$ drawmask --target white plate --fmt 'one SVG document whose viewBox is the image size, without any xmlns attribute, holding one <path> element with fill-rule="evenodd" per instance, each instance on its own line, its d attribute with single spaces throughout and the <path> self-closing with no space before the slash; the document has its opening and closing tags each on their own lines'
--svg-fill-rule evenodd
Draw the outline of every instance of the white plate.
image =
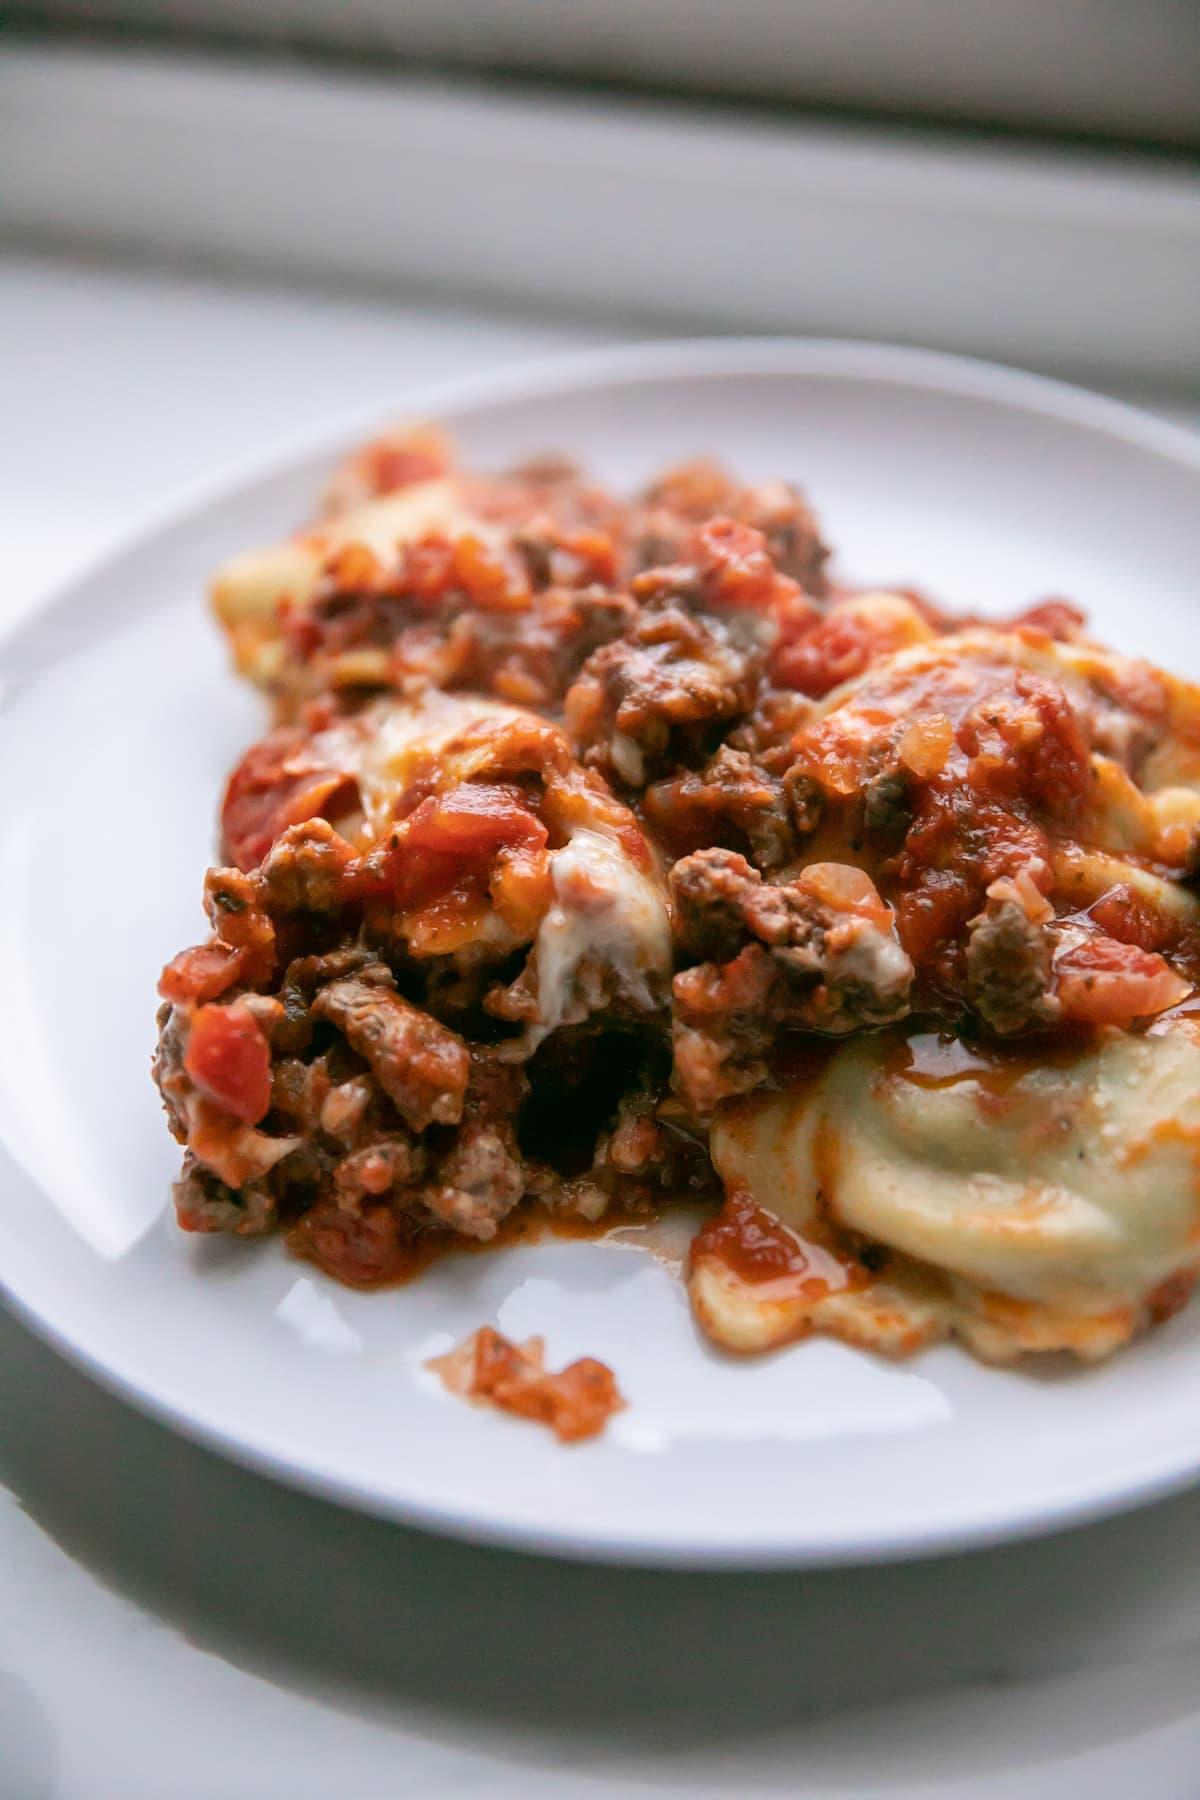
<svg viewBox="0 0 1200 1800">
<path fill-rule="evenodd" d="M 1028 1534 L 1157 1496 L 1200 1475 L 1200 1304 L 1095 1372 L 998 1372 L 946 1347 L 896 1367 L 822 1340 L 745 1364 L 716 1356 L 695 1334 L 679 1283 L 643 1251 L 566 1242 L 446 1262 L 413 1286 L 369 1296 L 345 1292 L 271 1245 L 186 1240 L 168 1219 L 167 1188 L 178 1162 L 148 1077 L 157 973 L 166 956 L 204 934 L 199 902 L 216 797 L 233 758 L 262 728 L 260 705 L 231 678 L 201 597 L 216 560 L 302 519 L 347 434 L 193 506 L 81 580 L 0 647 L 0 948 L 5 984 L 0 1070 L 0 1281 L 30 1321 L 101 1380 L 191 1435 L 287 1480 L 382 1514 L 475 1538 L 579 1556 L 683 1564 L 804 1564 L 896 1557 Z M 614 483 L 630 484 L 668 458 L 710 448 L 753 477 L 787 473 L 807 485 L 847 573 L 874 581 L 918 580 L 954 604 L 1011 609 L 1050 592 L 1078 597 L 1114 643 L 1199 672 L 1200 450 L 1186 434 L 1049 382 L 921 353 L 848 345 L 775 342 L 662 346 L 588 354 L 547 368 L 419 396 L 485 468 L 546 446 L 570 449 Z M 611 1361 L 631 1404 L 600 1442 L 563 1451 L 538 1429 L 462 1406 L 422 1370 L 424 1359 L 488 1319 L 515 1335 L 544 1332 L 552 1360 L 589 1352 Z"/>
</svg>

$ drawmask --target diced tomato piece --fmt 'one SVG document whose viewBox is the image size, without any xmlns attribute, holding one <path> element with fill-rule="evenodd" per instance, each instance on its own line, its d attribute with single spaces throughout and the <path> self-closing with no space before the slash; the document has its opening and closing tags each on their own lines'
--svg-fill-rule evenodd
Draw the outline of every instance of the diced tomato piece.
<svg viewBox="0 0 1200 1800">
<path fill-rule="evenodd" d="M 308 607 L 298 607 L 286 598 L 277 603 L 276 611 L 281 634 L 289 657 L 303 663 L 315 657 L 323 646 L 326 631 Z"/>
<path fill-rule="evenodd" d="M 301 708 L 298 717 L 299 724 L 304 731 L 313 735 L 328 729 L 341 720 L 344 715 L 339 699 L 336 695 L 326 693 L 307 700 Z"/>
<path fill-rule="evenodd" d="M 801 590 L 793 596 L 781 600 L 771 608 L 776 632 L 776 640 L 771 659 L 771 676 L 781 687 L 794 688 L 796 684 L 789 679 L 788 672 L 791 655 L 824 617 L 817 605 Z"/>
<path fill-rule="evenodd" d="M 381 585 L 384 571 L 379 559 L 366 544 L 352 542 L 340 546 L 329 555 L 325 565 L 323 581 L 328 588 L 338 593 L 368 592 Z"/>
<path fill-rule="evenodd" d="M 271 1098 L 270 1048 L 263 1031 L 249 1010 L 237 1000 L 226 1006 L 209 1004 L 200 1006 L 193 1017 L 184 1060 L 185 1069 L 195 1086 L 217 1107 L 251 1125 L 258 1123 L 269 1109 Z"/>
<path fill-rule="evenodd" d="M 624 1405 L 611 1368 L 593 1357 L 581 1357 L 558 1373 L 547 1374 L 532 1383 L 520 1379 L 497 1386 L 493 1396 L 499 1406 L 518 1415 L 548 1424 L 560 1441 L 566 1443 L 579 1441 L 598 1435 L 608 1418 Z"/>
<path fill-rule="evenodd" d="M 1125 944 L 1134 945 L 1143 950 L 1153 952 L 1171 948 L 1177 944 L 1180 936 L 1179 924 L 1158 911 L 1128 883 L 1117 883 L 1105 890 L 1088 910 L 1090 916 L 1106 935 Z"/>
<path fill-rule="evenodd" d="M 848 613 L 835 613 L 818 623 L 801 639 L 779 645 L 772 659 L 772 674 L 779 683 L 814 698 L 821 698 L 838 686 L 863 672 L 871 658 L 876 641 L 861 618 Z"/>
<path fill-rule="evenodd" d="M 1075 816 L 1092 780 L 1089 748 L 1078 717 L 1063 687 L 1036 674 L 1018 670 L 1010 686 L 982 698 L 965 717 L 956 734 L 959 745 L 971 759 L 967 778 L 976 790 L 1029 801 L 1058 820 L 1069 821 Z"/>
<path fill-rule="evenodd" d="M 593 1357 L 580 1358 L 558 1373 L 544 1371 L 540 1339 L 532 1346 L 516 1346 L 493 1328 L 484 1326 L 475 1335 L 474 1371 L 469 1391 L 472 1396 L 489 1399 L 501 1409 L 548 1425 L 563 1443 L 596 1436 L 611 1415 L 624 1404 L 611 1369 Z"/>
<path fill-rule="evenodd" d="M 1066 1017 L 1093 1024 L 1123 1026 L 1141 1018 L 1153 1016 L 1180 1002 L 1191 992 L 1190 984 L 1159 955 L 1099 934 L 1070 946 L 1055 960 L 1056 992 Z"/>
<path fill-rule="evenodd" d="M 1090 750 L 1079 717 L 1061 686 L 1024 672 L 1017 676 L 1017 687 L 1023 698 L 1032 703 L 1043 726 L 1043 734 L 1027 757 L 1029 793 L 1047 812 L 1061 819 L 1073 818 L 1092 783 Z"/>
<path fill-rule="evenodd" d="M 159 983 L 159 994 L 173 1004 L 206 1002 L 215 999 L 237 981 L 243 960 L 240 950 L 218 941 L 184 950 L 171 960 L 163 970 Z"/>
<path fill-rule="evenodd" d="M 222 806 L 222 848 L 226 859 L 241 869 L 252 869 L 262 860 L 277 834 L 281 792 L 288 780 L 283 771 L 287 758 L 303 747 L 307 734 L 293 727 L 274 732 L 249 750 L 231 774 Z"/>
<path fill-rule="evenodd" d="M 499 550 L 474 535 L 468 534 L 458 539 L 454 548 L 453 570 L 456 581 L 471 602 L 485 610 L 521 610 L 529 604 L 529 587 L 522 570 Z"/>
<path fill-rule="evenodd" d="M 698 527 L 687 539 L 683 555 L 696 565 L 708 598 L 716 604 L 764 610 L 793 598 L 800 592 L 797 582 L 779 573 L 768 552 L 765 535 L 754 527 L 720 516 Z"/>
<path fill-rule="evenodd" d="M 1063 599 L 1050 599 L 1031 606 L 1012 618 L 1008 627 L 1013 630 L 1027 628 L 1042 631 L 1055 640 L 1068 641 L 1086 624 L 1086 615 L 1079 607 Z"/>
<path fill-rule="evenodd" d="M 406 550 L 400 574 L 393 587 L 397 595 L 431 612 L 452 598 L 489 610 L 522 610 L 529 605 L 530 595 L 525 572 L 515 557 L 470 532 L 452 540 L 434 532 L 414 542 Z"/>
<path fill-rule="evenodd" d="M 427 797 L 398 825 L 388 856 L 394 902 L 404 911 L 427 907 L 447 896 L 458 894 L 457 912 L 468 911 L 487 894 L 487 883 L 501 851 L 517 849 L 536 851 L 545 848 L 549 833 L 518 788 L 504 784 L 463 783 L 445 792 Z"/>
<path fill-rule="evenodd" d="M 525 1351 L 493 1328 L 485 1326 L 479 1328 L 474 1337 L 474 1369 L 470 1392 L 475 1396 L 492 1397 L 498 1385 L 520 1379 L 524 1375 L 535 1375 L 540 1372 L 539 1362 L 530 1358 Z"/>
<path fill-rule="evenodd" d="M 478 881 L 468 882 L 466 872 L 469 866 L 460 855 L 445 853 L 431 849 L 414 850 L 403 834 L 398 834 L 388 853 L 388 885 L 383 895 L 370 898 L 383 898 L 386 912 L 396 909 L 411 915 L 414 910 L 427 907 L 456 891 L 479 887 Z"/>
<path fill-rule="evenodd" d="M 447 854 L 455 853 L 470 861 L 491 853 L 503 845 L 524 844 L 542 846 L 547 842 L 547 832 L 518 789 L 502 784 L 463 783 L 441 794 L 424 799 L 405 822 L 404 840 L 410 849 Z"/>
<path fill-rule="evenodd" d="M 611 537 L 603 531 L 591 529 L 561 534 L 560 547 L 582 564 L 586 577 L 609 586 L 616 582 L 618 572 L 616 547 Z"/>
<path fill-rule="evenodd" d="M 370 446 L 362 453 L 363 473 L 368 486 L 374 494 L 383 495 L 443 475 L 449 464 L 448 448 L 431 435 L 423 440 L 415 437 L 409 441 L 391 443 L 384 441 Z"/>
<path fill-rule="evenodd" d="M 221 814 L 223 856 L 236 867 L 249 872 L 262 862 L 281 830 L 327 812 L 335 799 L 353 804 L 354 781 L 341 770 L 315 767 L 291 769 L 289 763 L 300 762 L 311 741 L 306 731 L 288 726 L 273 733 L 247 753 L 233 773 L 227 787 Z"/>
</svg>

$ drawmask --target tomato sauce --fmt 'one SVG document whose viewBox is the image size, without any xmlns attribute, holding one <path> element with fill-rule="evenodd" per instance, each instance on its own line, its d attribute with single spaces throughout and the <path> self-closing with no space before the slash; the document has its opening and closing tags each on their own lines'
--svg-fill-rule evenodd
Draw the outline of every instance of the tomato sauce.
<svg viewBox="0 0 1200 1800">
<path fill-rule="evenodd" d="M 702 1228 L 692 1245 L 691 1265 L 713 1258 L 741 1282 L 779 1298 L 782 1290 L 801 1299 L 814 1299 L 866 1283 L 867 1271 L 810 1238 L 801 1238 L 784 1223 L 755 1203 L 746 1190 L 734 1189 L 717 1215 Z"/>
<path fill-rule="evenodd" d="M 312 1209 L 295 1222 L 288 1236 L 289 1248 L 346 1285 L 369 1289 L 409 1284 L 446 1257 L 471 1256 L 484 1252 L 557 1242 L 601 1242 L 607 1239 L 626 1245 L 637 1245 L 644 1235 L 646 1252 L 667 1266 L 678 1267 L 678 1258 L 662 1245 L 653 1227 L 671 1213 L 671 1202 L 665 1202 L 660 1215 L 638 1216 L 612 1210 L 593 1220 L 577 1213 L 548 1209 L 528 1200 L 499 1223 L 494 1235 L 484 1241 L 432 1226 L 415 1226 L 408 1220 L 399 1220 L 387 1204 L 367 1205 L 355 1211 L 334 1207 Z"/>
</svg>

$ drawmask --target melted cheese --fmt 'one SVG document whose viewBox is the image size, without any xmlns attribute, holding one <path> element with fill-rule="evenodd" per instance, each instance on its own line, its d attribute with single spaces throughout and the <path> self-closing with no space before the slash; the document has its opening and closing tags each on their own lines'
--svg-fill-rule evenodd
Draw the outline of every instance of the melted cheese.
<svg viewBox="0 0 1200 1800">
<path fill-rule="evenodd" d="M 598 1006 L 615 999 L 641 1012 L 661 1005 L 672 968 L 672 939 L 664 883 L 643 839 L 644 862 L 634 860 L 628 845 L 641 839 L 633 816 L 574 767 L 579 776 L 565 842 L 549 856 L 553 900 L 539 927 L 524 980 L 536 997 L 537 1013 L 523 1042 L 529 1050 L 562 1024 L 578 1022 Z M 570 766 L 565 740 L 556 727 L 530 713 L 484 697 L 430 690 L 415 700 L 384 700 L 313 740 L 316 760 L 344 771 L 358 782 L 363 819 L 355 840 L 360 848 L 385 838 L 404 795 L 417 783 L 428 793 L 470 780 L 504 779 L 513 773 L 505 742 L 505 727 L 511 727 L 529 747 L 528 761 L 552 749 Z M 499 918 L 491 914 L 473 933 L 472 942 L 512 947 Z"/>
<path fill-rule="evenodd" d="M 1200 1043 L 1195 1025 L 1184 1020 L 1157 1036 L 1110 1032 L 1077 1057 L 1010 1064 L 998 1074 L 966 1064 L 960 1074 L 933 1082 L 915 1077 L 890 1033 L 841 1048 L 817 1082 L 802 1092 L 760 1095 L 733 1108 L 713 1129 L 712 1157 L 728 1187 L 741 1189 L 803 1237 L 829 1223 L 891 1252 L 883 1276 L 856 1289 L 780 1302 L 712 1267 L 693 1277 L 693 1296 L 711 1335 L 738 1348 L 759 1347 L 814 1328 L 893 1351 L 954 1330 L 985 1356 L 1004 1361 L 1026 1350 L 1068 1349 L 1087 1358 L 1109 1353 L 1145 1323 L 1164 1284 L 1190 1281 L 1200 1264 Z"/>
<path fill-rule="evenodd" d="M 578 1022 L 588 1011 L 586 981 L 588 964 L 606 973 L 613 995 L 638 1010 L 648 1011 L 658 1004 L 671 969 L 673 943 L 662 883 L 639 868 L 616 838 L 583 826 L 574 831 L 567 845 L 552 855 L 551 872 L 555 898 L 539 929 L 534 952 L 539 1018 L 528 1037 L 535 1044 L 563 1023 Z"/>
<path fill-rule="evenodd" d="M 419 778 L 432 790 L 493 773 L 497 740 L 480 727 L 523 726 L 532 716 L 503 703 L 479 696 L 450 694 L 431 688 L 414 701 L 381 701 L 343 728 L 347 741 L 346 755 L 353 766 L 373 836 L 382 836 L 394 818 L 398 801 Z"/>
</svg>

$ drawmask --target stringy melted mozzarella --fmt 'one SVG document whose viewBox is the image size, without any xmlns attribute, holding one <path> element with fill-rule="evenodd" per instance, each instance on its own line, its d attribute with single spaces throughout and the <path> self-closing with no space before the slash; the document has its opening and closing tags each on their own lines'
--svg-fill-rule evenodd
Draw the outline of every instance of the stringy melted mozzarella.
<svg viewBox="0 0 1200 1800">
<path fill-rule="evenodd" d="M 530 1034 L 534 1044 L 564 1023 L 574 1023 L 587 1015 L 595 998 L 588 979 L 589 967 L 615 997 L 644 1012 L 657 1004 L 671 970 L 671 930 L 661 881 L 638 868 L 616 838 L 582 826 L 550 860 L 555 900 L 541 923 L 534 950 L 540 1018 Z"/>
</svg>

